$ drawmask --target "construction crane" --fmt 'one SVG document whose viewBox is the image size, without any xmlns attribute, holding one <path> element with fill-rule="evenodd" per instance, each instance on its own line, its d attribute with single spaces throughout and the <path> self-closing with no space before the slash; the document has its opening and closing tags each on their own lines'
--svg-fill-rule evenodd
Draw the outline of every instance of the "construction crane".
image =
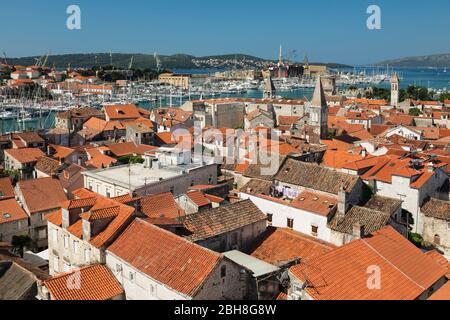
<svg viewBox="0 0 450 320">
<path fill-rule="evenodd" d="M 295 61 L 297 57 L 297 50 L 294 50 L 286 54 L 284 58 L 285 58 L 285 61 L 289 62 L 287 63 L 291 63 L 295 62 Z"/>
<path fill-rule="evenodd" d="M 41 66 L 44 67 L 46 67 L 48 61 L 49 55 L 50 57 L 51 52 L 50 52 L 45 56 L 44 61 L 43 61 Z"/>
<path fill-rule="evenodd" d="M 154 54 L 154 58 L 156 62 L 156 67 L 158 72 L 160 72 L 162 65 L 161 60 L 158 54 L 157 53 L 156 51 Z"/>
<path fill-rule="evenodd" d="M 8 65 L 6 52 L 4 50 L 3 53 L 5 65 Z"/>
<path fill-rule="evenodd" d="M 131 56 L 130 62 L 128 68 L 128 70 L 131 70 L 133 66 L 134 58 L 134 56 Z"/>
</svg>

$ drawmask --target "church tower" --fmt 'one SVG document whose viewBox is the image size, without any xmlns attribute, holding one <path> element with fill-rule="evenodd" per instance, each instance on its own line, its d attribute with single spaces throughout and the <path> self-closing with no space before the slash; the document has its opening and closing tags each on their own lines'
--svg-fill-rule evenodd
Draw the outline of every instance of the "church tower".
<svg viewBox="0 0 450 320">
<path fill-rule="evenodd" d="M 391 79 L 391 105 L 397 107 L 398 107 L 399 103 L 399 95 L 400 85 L 400 81 L 396 73 L 395 72 Z"/>
<path fill-rule="evenodd" d="M 310 143 L 320 143 L 320 140 L 325 140 L 328 136 L 328 116 L 329 112 L 324 90 L 320 76 L 318 76 L 317 82 L 312 100 L 309 109 L 309 126 L 311 127 L 310 134 Z"/>
<path fill-rule="evenodd" d="M 269 75 L 265 82 L 263 98 L 266 99 L 272 99 L 276 98 L 276 89 L 274 84 L 270 75 Z"/>
</svg>

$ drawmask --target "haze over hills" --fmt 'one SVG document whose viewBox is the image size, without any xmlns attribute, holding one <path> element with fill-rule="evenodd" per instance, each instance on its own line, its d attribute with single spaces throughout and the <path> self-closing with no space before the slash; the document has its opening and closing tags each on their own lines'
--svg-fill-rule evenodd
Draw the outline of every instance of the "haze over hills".
<svg viewBox="0 0 450 320">
<path fill-rule="evenodd" d="M 172 55 L 159 55 L 162 69 L 200 69 L 217 68 L 222 69 L 237 68 L 241 69 L 246 68 L 261 68 L 273 61 L 249 55 L 241 54 L 231 54 L 212 56 L 197 57 L 185 54 L 176 54 Z M 55 65 L 58 68 L 66 68 L 69 64 L 73 68 L 78 68 L 91 67 L 95 65 L 105 66 L 111 64 L 111 58 L 110 53 L 91 53 L 87 54 L 74 54 L 52 55 L 48 57 L 47 66 L 51 66 Z M 156 69 L 157 62 L 153 54 L 134 54 L 112 53 L 112 60 L 113 65 L 120 68 L 128 68 L 132 57 L 133 57 L 133 67 L 143 69 L 147 68 Z M 12 58 L 7 58 L 8 63 L 14 65 L 33 65 L 41 57 L 35 56 L 30 57 Z M 332 68 L 341 67 L 346 67 L 348 66 L 336 63 L 318 63 L 316 64 L 327 65 Z"/>
<path fill-rule="evenodd" d="M 374 65 L 385 65 L 389 64 L 390 66 L 397 67 L 433 67 L 441 68 L 450 67 L 450 54 L 435 54 L 431 55 L 421 56 L 408 57 L 383 61 Z"/>
</svg>

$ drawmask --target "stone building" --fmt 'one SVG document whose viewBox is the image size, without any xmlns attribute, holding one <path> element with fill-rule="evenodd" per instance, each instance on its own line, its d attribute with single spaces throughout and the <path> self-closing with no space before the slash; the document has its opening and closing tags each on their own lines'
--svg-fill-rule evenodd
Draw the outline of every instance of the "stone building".
<svg viewBox="0 0 450 320">
<path fill-rule="evenodd" d="M 307 108 L 307 111 L 309 118 L 308 122 L 305 128 L 305 134 L 309 143 L 316 144 L 320 144 L 320 140 L 325 140 L 328 136 L 328 107 L 322 83 L 320 75 L 317 80 L 316 86 L 311 103 Z"/>
<path fill-rule="evenodd" d="M 288 300 L 426 300 L 435 292 L 447 283 L 447 270 L 425 254 L 392 228 L 388 226 L 364 239 L 358 240 L 290 268 L 289 272 L 290 282 L 288 293 Z M 379 274 L 384 279 L 389 279 L 389 281 L 369 282 L 371 274 Z"/>
<path fill-rule="evenodd" d="M 448 259 L 450 255 L 450 202 L 432 198 L 424 204 L 421 209 L 421 214 L 423 221 L 423 230 L 422 234 L 424 241 L 435 246 L 438 249 L 444 253 Z"/>
<path fill-rule="evenodd" d="M 138 124 L 128 125 L 126 127 L 126 141 L 131 142 L 133 142 L 138 145 L 145 144 L 149 145 L 153 145 L 154 143 L 154 130 L 144 124 L 140 123 L 136 123 Z"/>
<path fill-rule="evenodd" d="M 108 248 L 106 256 L 106 263 L 124 289 L 127 300 L 240 300 L 246 296 L 246 283 L 241 280 L 241 268 L 225 257 L 191 242 L 165 230 L 159 228 L 141 219 L 136 219 L 114 243 Z"/>
<path fill-rule="evenodd" d="M 331 231 L 331 243 L 337 246 L 342 246 L 353 241 L 364 238 L 388 225 L 392 226 L 396 230 L 405 237 L 407 236 L 407 225 L 402 220 L 402 201 L 394 199 L 375 196 L 363 206 L 353 206 L 349 211 L 344 213 L 338 212 L 329 224 Z"/>
<path fill-rule="evenodd" d="M 271 76 L 269 75 L 267 79 L 265 80 L 265 84 L 264 88 L 263 97 L 265 99 L 272 99 L 276 98 L 276 89 Z"/>
<path fill-rule="evenodd" d="M 19 204 L 21 205 L 29 217 L 30 225 L 29 235 L 33 241 L 33 250 L 42 251 L 48 247 L 47 221 L 45 216 L 60 209 L 63 202 L 67 200 L 65 193 L 60 183 L 57 179 L 47 178 L 43 178 L 25 181 L 20 181 L 16 186 L 15 190 Z"/>
<path fill-rule="evenodd" d="M 197 185 L 217 184 L 217 165 L 207 165 L 191 163 L 190 155 L 190 151 L 177 150 L 176 148 L 159 149 L 157 156 L 146 155 L 144 164 L 137 164 L 113 167 L 113 168 L 83 172 L 85 188 L 89 189 L 107 197 L 112 197 L 135 193 L 139 195 L 154 194 L 166 192 L 171 192 L 176 196 L 183 194 L 192 186 Z"/>
<path fill-rule="evenodd" d="M 63 129 L 67 130 L 72 133 L 82 130 L 84 123 L 93 117 L 104 118 L 103 113 L 95 108 L 86 107 L 84 108 L 76 108 L 66 111 L 57 114 L 55 118 L 55 127 L 59 129 Z"/>
<path fill-rule="evenodd" d="M 185 216 L 182 220 L 184 227 L 188 232 L 186 239 L 211 250 L 218 252 L 224 252 L 232 250 L 242 250 L 246 248 L 261 234 L 267 229 L 267 217 L 257 206 L 250 201 L 246 200 L 232 204 L 202 211 L 198 213 Z"/>
<path fill-rule="evenodd" d="M 61 203 L 61 209 L 47 216 L 48 226 L 49 270 L 50 275 L 56 275 L 69 272 L 78 268 L 98 263 L 102 264 L 106 263 L 105 250 L 132 221 L 134 217 L 135 208 L 129 206 L 113 199 L 108 199 L 85 189 L 81 189 L 74 192 L 76 199 Z"/>
</svg>

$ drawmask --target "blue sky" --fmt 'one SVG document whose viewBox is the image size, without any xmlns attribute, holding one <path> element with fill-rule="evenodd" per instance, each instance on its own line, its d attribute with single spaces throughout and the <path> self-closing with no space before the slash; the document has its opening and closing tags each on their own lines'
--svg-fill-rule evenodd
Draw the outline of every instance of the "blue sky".
<svg viewBox="0 0 450 320">
<path fill-rule="evenodd" d="M 230 53 L 243 53 L 275 59 L 280 43 L 287 51 L 298 50 L 300 57 L 306 52 L 312 61 L 349 63 L 354 64 L 374 63 L 384 59 L 438 53 L 450 53 L 450 0 L 421 1 L 417 0 L 308 0 L 222 0 L 158 0 L 113 0 L 18 0 L 14 1 L 2 1 L 0 24 L 0 51 L 6 51 L 10 57 L 41 55 L 51 50 L 52 54 L 97 52 L 150 53 L 156 51 L 162 54 L 187 53 L 199 56 Z M 82 15 L 82 29 L 69 31 L 66 27 L 66 8 L 72 4 L 80 5 Z M 382 12 L 382 30 L 371 31 L 366 28 L 367 7 L 372 4 L 380 5 Z"/>
</svg>

